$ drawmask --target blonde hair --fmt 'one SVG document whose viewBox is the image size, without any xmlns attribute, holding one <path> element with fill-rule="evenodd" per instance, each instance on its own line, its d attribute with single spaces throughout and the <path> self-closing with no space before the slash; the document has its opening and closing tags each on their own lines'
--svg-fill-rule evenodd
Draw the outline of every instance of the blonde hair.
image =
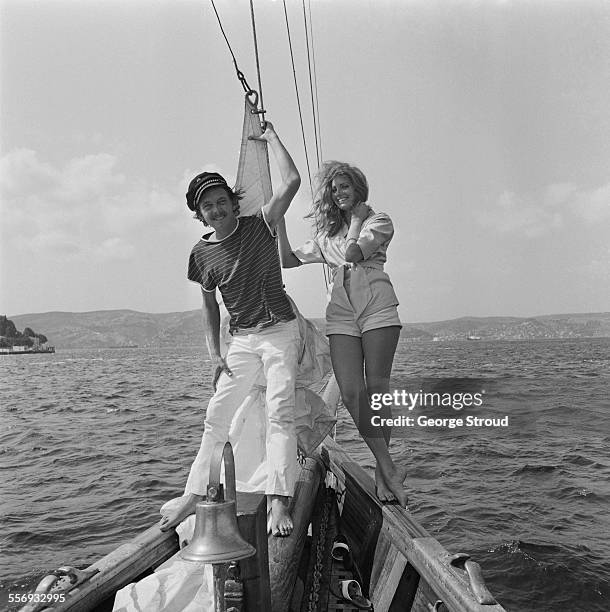
<svg viewBox="0 0 610 612">
<path fill-rule="evenodd" d="M 335 203 L 332 196 L 332 180 L 341 175 L 345 176 L 352 182 L 357 201 L 365 203 L 368 199 L 369 188 L 367 180 L 363 172 L 358 168 L 346 163 L 332 160 L 323 163 L 315 177 L 316 188 L 314 194 L 314 200 L 312 210 L 306 218 L 314 218 L 316 231 L 320 233 L 327 233 L 331 237 L 336 235 L 347 220 L 345 214 Z"/>
</svg>

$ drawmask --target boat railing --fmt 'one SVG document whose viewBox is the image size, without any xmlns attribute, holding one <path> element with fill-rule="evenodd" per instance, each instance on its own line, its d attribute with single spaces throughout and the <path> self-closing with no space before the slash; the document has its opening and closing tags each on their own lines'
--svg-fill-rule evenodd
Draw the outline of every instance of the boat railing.
<svg viewBox="0 0 610 612">
<path fill-rule="evenodd" d="M 414 519 L 410 512 L 395 505 L 383 504 L 376 498 L 374 480 L 331 438 L 327 437 L 322 447 L 322 456 L 337 479 L 337 487 L 340 494 L 341 528 L 359 568 L 376 612 L 404 610 L 444 609 L 453 612 L 503 612 L 504 608 L 498 604 L 485 585 L 479 566 L 463 554 L 452 555 Z M 395 608 L 392 602 L 399 602 L 401 607 Z"/>
</svg>

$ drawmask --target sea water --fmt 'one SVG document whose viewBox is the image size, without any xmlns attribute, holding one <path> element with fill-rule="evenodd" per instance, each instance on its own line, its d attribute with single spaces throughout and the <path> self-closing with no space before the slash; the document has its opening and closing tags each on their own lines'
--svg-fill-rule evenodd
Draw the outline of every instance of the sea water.
<svg viewBox="0 0 610 612">
<path fill-rule="evenodd" d="M 403 419 L 393 430 L 392 454 L 397 462 L 407 463 L 410 512 L 451 552 L 465 552 L 481 565 L 489 588 L 508 611 L 607 611 L 610 607 L 610 339 L 506 342 L 400 342 L 392 371 L 393 415 Z M 0 356 L 1 385 L 0 408 L 1 529 L 0 534 L 0 609 L 9 608 L 8 595 L 32 588 L 48 571 L 62 565 L 87 566 L 156 521 L 161 503 L 180 494 L 200 440 L 206 403 L 210 396 L 209 369 L 202 348 L 59 350 L 53 355 Z M 340 411 L 337 440 L 371 473 L 374 463 L 345 410 Z M 482 402 L 456 408 L 450 401 L 479 393 Z"/>
</svg>

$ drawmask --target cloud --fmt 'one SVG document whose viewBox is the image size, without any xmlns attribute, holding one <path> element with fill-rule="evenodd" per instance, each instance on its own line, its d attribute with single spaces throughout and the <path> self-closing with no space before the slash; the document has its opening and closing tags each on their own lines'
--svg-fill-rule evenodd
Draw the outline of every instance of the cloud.
<svg viewBox="0 0 610 612">
<path fill-rule="evenodd" d="M 585 275 L 598 281 L 599 286 L 606 287 L 610 286 L 610 246 L 591 260 L 586 266 L 584 270 Z"/>
<path fill-rule="evenodd" d="M 50 164 L 38 161 L 36 152 L 28 149 L 17 149 L 0 159 L 0 188 L 3 198 L 17 197 L 23 194 L 33 195 L 39 193 L 45 193 L 58 181 L 57 172 Z"/>
<path fill-rule="evenodd" d="M 610 183 L 595 190 L 585 193 L 577 193 L 573 199 L 568 203 L 573 214 L 590 224 L 594 224 L 607 222 L 610 223 Z"/>
<path fill-rule="evenodd" d="M 509 191 L 504 191 L 490 208 L 479 213 L 477 222 L 484 227 L 504 234 L 517 233 L 529 238 L 533 238 L 553 233 L 558 230 L 578 223 L 591 226 L 610 220 L 610 183 L 599 188 L 591 190 L 583 190 L 571 183 L 555 183 L 536 193 L 519 195 Z"/>
<path fill-rule="evenodd" d="M 134 246 L 125 242 L 119 237 L 112 237 L 105 240 L 100 244 L 96 245 L 93 251 L 97 259 L 102 261 L 107 260 L 130 260 L 135 254 L 136 250 Z"/>
<path fill-rule="evenodd" d="M 485 227 L 495 229 L 501 233 L 519 233 L 531 238 L 539 236 L 547 232 L 549 227 L 562 225 L 562 217 L 556 213 L 541 206 L 536 206 L 532 201 L 511 192 L 506 191 L 500 195 L 494 206 L 489 210 L 483 211 L 479 217 L 479 223 Z"/>
<path fill-rule="evenodd" d="M 172 231 L 183 225 L 183 208 L 181 193 L 185 186 L 176 184 L 169 188 L 137 179 L 129 179 L 118 170 L 120 159 L 108 153 L 97 153 L 71 159 L 62 164 L 54 164 L 39 159 L 37 152 L 27 149 L 16 149 L 0 159 L 0 191 L 2 198 L 2 222 L 3 242 L 7 248 L 11 245 L 18 247 L 26 242 L 33 251 L 67 259 L 86 256 L 98 261 L 129 258 L 135 251 L 134 243 L 144 235 L 152 235 L 156 231 Z"/>
<path fill-rule="evenodd" d="M 93 201 L 100 197 L 113 193 L 125 183 L 125 177 L 121 174 L 116 173 L 115 167 L 117 163 L 116 157 L 109 154 L 102 153 L 72 159 L 68 161 L 59 173 L 56 198 L 64 202 L 74 202 L 80 205 L 85 201 Z"/>
</svg>

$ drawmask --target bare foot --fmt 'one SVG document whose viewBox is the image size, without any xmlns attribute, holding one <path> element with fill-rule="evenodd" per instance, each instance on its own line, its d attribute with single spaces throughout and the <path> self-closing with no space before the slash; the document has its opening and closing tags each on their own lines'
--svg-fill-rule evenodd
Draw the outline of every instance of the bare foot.
<svg viewBox="0 0 610 612">
<path fill-rule="evenodd" d="M 190 515 L 195 513 L 197 503 L 204 500 L 204 496 L 191 493 L 183 498 L 181 502 L 175 507 L 162 512 L 162 517 L 158 524 L 161 531 L 167 531 L 175 527 Z"/>
<path fill-rule="evenodd" d="M 378 499 L 382 502 L 389 502 L 396 501 L 396 497 L 394 495 L 388 487 L 384 479 L 379 465 L 376 466 L 375 474 L 376 494 Z"/>
<path fill-rule="evenodd" d="M 272 495 L 274 496 L 270 496 L 271 504 L 271 515 L 272 519 L 271 524 L 271 533 L 277 537 L 287 537 L 292 533 L 293 527 L 293 522 L 289 512 L 289 506 L 290 498 L 286 496 Z"/>
<path fill-rule="evenodd" d="M 378 488 L 378 496 L 381 501 L 397 501 L 401 507 L 406 508 L 408 501 L 407 493 L 403 485 L 403 483 L 407 475 L 407 467 L 398 468 L 394 466 L 392 470 L 387 474 L 380 466 L 377 466 L 376 473 L 376 480 Z M 383 493 L 388 499 L 381 499 L 382 489 L 379 485 L 382 480 L 385 487 Z M 382 478 L 377 482 L 377 472 Z M 390 494 L 393 499 L 388 498 Z"/>
</svg>

